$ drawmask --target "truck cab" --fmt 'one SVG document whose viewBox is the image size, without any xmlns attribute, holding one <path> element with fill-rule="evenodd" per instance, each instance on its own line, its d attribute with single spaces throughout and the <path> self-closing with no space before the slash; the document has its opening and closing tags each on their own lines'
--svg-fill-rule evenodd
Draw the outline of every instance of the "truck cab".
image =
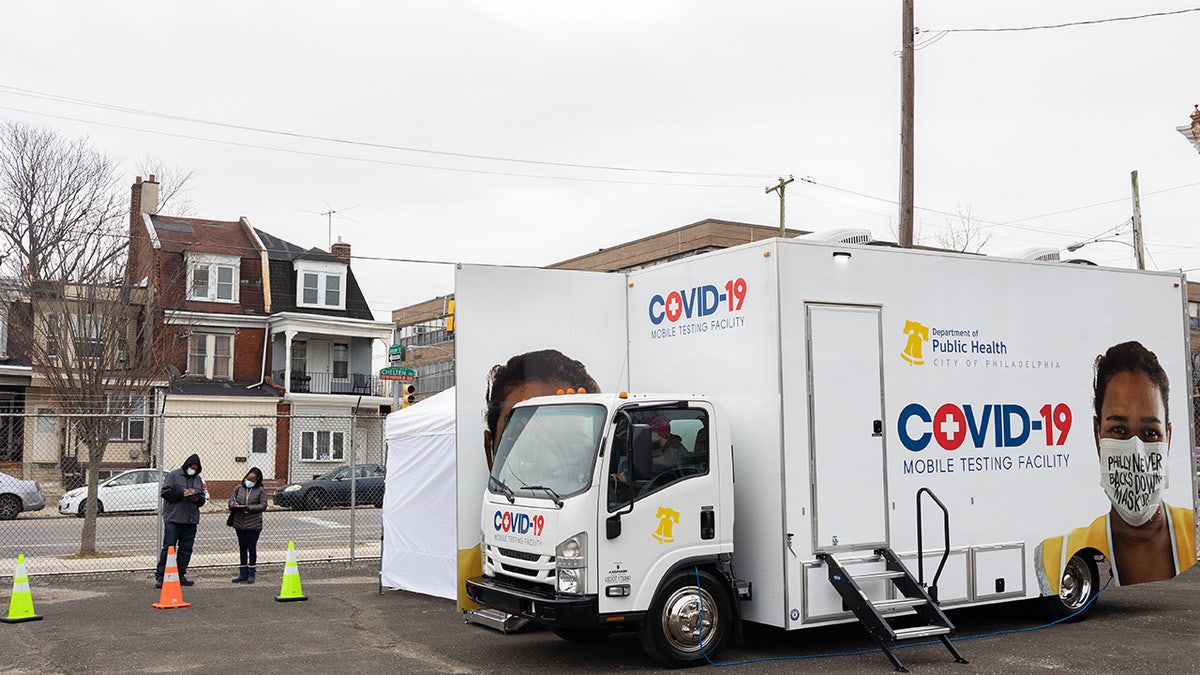
<svg viewBox="0 0 1200 675">
<path fill-rule="evenodd" d="M 566 640 L 591 640 L 612 632 L 637 630 L 643 646 L 652 657 L 667 665 L 689 665 L 719 651 L 739 618 L 738 597 L 749 598 L 749 587 L 737 581 L 733 568 L 733 459 L 730 438 L 715 403 L 699 397 L 573 394 L 534 398 L 515 406 L 505 423 L 483 501 L 481 517 L 483 576 L 467 580 L 468 596 L 477 603 L 545 624 Z"/>
</svg>

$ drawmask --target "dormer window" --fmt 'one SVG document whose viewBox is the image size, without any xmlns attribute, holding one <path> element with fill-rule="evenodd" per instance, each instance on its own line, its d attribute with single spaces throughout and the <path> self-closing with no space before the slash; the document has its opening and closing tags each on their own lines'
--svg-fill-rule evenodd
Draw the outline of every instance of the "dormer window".
<svg viewBox="0 0 1200 675">
<path fill-rule="evenodd" d="M 331 309 L 345 309 L 345 281 L 348 271 L 346 264 L 305 260 L 297 260 L 294 265 L 297 273 L 297 306 Z"/>
<path fill-rule="evenodd" d="M 239 299 L 238 293 L 239 283 L 240 259 L 236 256 L 230 255 L 190 253 L 186 254 L 188 270 L 188 299 L 193 300 L 232 303 L 237 303 Z"/>
</svg>

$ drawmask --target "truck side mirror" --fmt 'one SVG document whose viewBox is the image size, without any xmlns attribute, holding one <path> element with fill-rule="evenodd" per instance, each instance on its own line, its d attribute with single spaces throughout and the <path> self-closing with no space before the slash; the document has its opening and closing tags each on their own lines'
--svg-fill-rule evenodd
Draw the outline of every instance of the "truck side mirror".
<svg viewBox="0 0 1200 675">
<path fill-rule="evenodd" d="M 630 448 L 631 449 L 630 460 L 632 471 L 633 482 L 650 479 L 653 469 L 653 464 L 651 440 L 651 432 L 648 425 L 634 424 L 632 428 Z"/>
</svg>

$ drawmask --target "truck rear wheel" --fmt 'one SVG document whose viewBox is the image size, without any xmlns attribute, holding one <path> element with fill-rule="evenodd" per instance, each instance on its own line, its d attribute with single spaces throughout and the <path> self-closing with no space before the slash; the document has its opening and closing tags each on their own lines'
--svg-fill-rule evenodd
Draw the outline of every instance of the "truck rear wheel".
<svg viewBox="0 0 1200 675">
<path fill-rule="evenodd" d="M 691 570 L 678 573 L 661 588 L 639 630 L 639 640 L 646 653 L 659 663 L 671 667 L 682 667 L 699 665 L 718 654 L 728 639 L 734 618 L 729 591 L 724 584 L 707 572 Z"/>
<path fill-rule="evenodd" d="M 1094 556 L 1081 552 L 1074 555 L 1066 564 L 1059 583 L 1059 594 L 1043 598 L 1044 607 L 1049 618 L 1057 620 L 1069 617 L 1070 622 L 1081 621 L 1089 615 L 1096 604 L 1092 601 L 1099 590 L 1099 575 Z"/>
</svg>

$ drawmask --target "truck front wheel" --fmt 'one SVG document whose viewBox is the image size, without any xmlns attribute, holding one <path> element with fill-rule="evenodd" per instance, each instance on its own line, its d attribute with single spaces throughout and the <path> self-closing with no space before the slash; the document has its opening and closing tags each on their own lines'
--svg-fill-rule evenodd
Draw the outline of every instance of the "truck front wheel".
<svg viewBox="0 0 1200 675">
<path fill-rule="evenodd" d="M 705 571 L 697 572 L 693 569 L 678 573 L 661 588 L 639 630 L 639 640 L 646 653 L 659 663 L 671 667 L 682 667 L 700 665 L 720 652 L 729 637 L 734 618 L 729 591 L 720 581 Z"/>
</svg>

